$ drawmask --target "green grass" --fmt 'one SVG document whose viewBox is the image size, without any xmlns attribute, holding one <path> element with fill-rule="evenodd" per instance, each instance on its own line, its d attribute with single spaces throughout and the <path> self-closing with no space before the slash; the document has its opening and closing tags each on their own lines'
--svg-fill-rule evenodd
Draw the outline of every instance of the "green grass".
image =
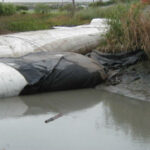
<svg viewBox="0 0 150 150">
<path fill-rule="evenodd" d="M 2 3 L 0 3 L 0 16 L 7 16 L 12 15 L 16 13 L 16 6 L 12 4 Z"/>
<path fill-rule="evenodd" d="M 0 34 L 10 33 L 14 32 L 31 31 L 36 30 L 49 29 L 53 27 L 54 26 L 70 26 L 84 24 L 89 22 L 91 21 L 86 19 L 82 20 L 82 19 L 78 17 L 72 16 L 69 13 L 65 12 L 52 12 L 54 13 L 46 14 L 41 14 L 33 13 L 27 14 L 21 14 L 21 13 L 9 16 L 1 16 L 0 19 Z"/>
<path fill-rule="evenodd" d="M 116 8 L 116 6 L 111 6 L 108 8 L 109 7 L 105 8 L 106 7 L 102 8 L 101 7 L 95 8 L 88 8 L 85 10 L 81 10 L 77 12 L 76 12 L 75 16 L 84 20 L 90 20 L 94 18 L 111 18 L 111 17 L 114 12 Z"/>
<path fill-rule="evenodd" d="M 29 14 L 16 14 L 11 16 L 5 17 L 0 17 L 0 33 L 3 33 L 3 31 L 6 31 L 6 33 L 15 32 L 27 31 L 34 30 L 45 29 L 50 27 L 50 24 L 43 23 L 48 19 L 48 16 L 43 15 Z"/>
<path fill-rule="evenodd" d="M 109 0 L 111 1 L 102 2 L 104 1 L 99 1 L 93 2 L 89 4 L 89 7 L 95 7 L 108 6 L 114 4 L 116 2 L 113 0 Z"/>
</svg>

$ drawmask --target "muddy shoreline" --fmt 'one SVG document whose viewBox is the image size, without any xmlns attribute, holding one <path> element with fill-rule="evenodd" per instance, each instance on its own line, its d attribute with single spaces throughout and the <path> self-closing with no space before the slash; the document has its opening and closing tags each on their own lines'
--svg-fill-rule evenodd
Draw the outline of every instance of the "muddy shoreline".
<svg viewBox="0 0 150 150">
<path fill-rule="evenodd" d="M 96 88 L 98 89 L 102 89 L 112 93 L 114 93 L 132 98 L 134 98 L 140 100 L 146 101 L 150 101 L 150 71 L 149 64 L 150 66 L 150 61 L 146 60 L 147 61 L 141 61 L 134 65 L 129 66 L 128 68 L 124 68 L 124 69 L 120 71 L 120 73 L 115 76 L 114 76 L 113 80 L 116 82 L 114 84 L 109 82 L 104 82 L 106 83 L 97 86 Z"/>
</svg>

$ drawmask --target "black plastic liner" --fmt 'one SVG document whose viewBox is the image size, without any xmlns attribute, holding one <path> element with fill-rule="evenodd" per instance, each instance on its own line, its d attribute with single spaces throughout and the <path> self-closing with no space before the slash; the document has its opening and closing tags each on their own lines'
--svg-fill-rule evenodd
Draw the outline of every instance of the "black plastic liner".
<svg viewBox="0 0 150 150">
<path fill-rule="evenodd" d="M 98 51 L 94 51 L 88 54 L 87 56 L 93 59 L 94 60 L 96 60 L 99 64 L 104 66 L 107 69 L 121 69 L 125 67 L 129 67 L 128 66 L 136 64 L 139 61 L 145 59 L 147 59 L 147 57 L 144 51 L 142 50 L 136 50 L 138 51 L 126 52 L 118 53 L 114 54 L 110 53 L 103 53 Z"/>
<path fill-rule="evenodd" d="M 107 85 L 116 85 L 122 82 L 122 77 L 125 72 L 125 71 L 127 68 L 128 67 L 135 64 L 140 61 L 147 60 L 148 58 L 145 53 L 145 52 L 141 50 L 136 50 L 138 51 L 126 52 L 112 54 L 110 53 L 104 53 L 97 51 L 93 51 L 93 52 L 88 54 L 87 56 L 91 58 L 99 63 L 99 65 L 103 65 L 107 74 Z M 136 74 L 134 79 L 138 78 Z"/>
<path fill-rule="evenodd" d="M 105 80 L 105 74 L 103 66 L 99 65 L 94 61 L 91 59 L 81 55 L 80 54 L 64 52 L 65 53 L 39 52 L 38 53 L 30 54 L 27 55 L 19 58 L 1 58 L 0 61 L 14 68 L 20 72 L 25 78 L 29 84 L 22 90 L 21 94 L 31 94 L 41 92 L 51 91 L 64 90 L 82 88 L 86 88 L 93 87 Z"/>
</svg>

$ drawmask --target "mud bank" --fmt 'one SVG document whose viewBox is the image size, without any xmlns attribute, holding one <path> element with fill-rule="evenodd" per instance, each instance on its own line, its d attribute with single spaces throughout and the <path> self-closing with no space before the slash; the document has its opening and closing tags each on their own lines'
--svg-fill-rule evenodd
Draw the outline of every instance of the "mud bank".
<svg viewBox="0 0 150 150">
<path fill-rule="evenodd" d="M 102 84 L 96 87 L 96 88 L 101 90 L 102 89 L 107 91 L 110 92 L 126 96 L 132 98 L 138 99 L 139 100 L 150 101 L 150 66 L 150 61 L 146 60 L 148 61 L 143 61 L 139 62 L 136 64 L 122 70 L 117 75 L 113 77 L 112 81 L 109 82 L 109 81 L 104 84 Z"/>
<path fill-rule="evenodd" d="M 101 65 L 103 65 L 107 73 L 107 79 L 105 83 L 98 86 L 97 85 L 97 89 L 103 89 L 109 92 L 115 93 L 133 98 L 135 98 L 141 100 L 150 101 L 150 92 L 149 94 L 150 88 L 150 67 L 149 69 L 150 62 L 148 59 L 147 55 L 141 50 L 137 50 L 139 51 L 129 52 L 125 52 L 113 54 L 107 53 L 103 53 L 96 51 L 91 52 L 88 56 L 95 60 Z"/>
</svg>

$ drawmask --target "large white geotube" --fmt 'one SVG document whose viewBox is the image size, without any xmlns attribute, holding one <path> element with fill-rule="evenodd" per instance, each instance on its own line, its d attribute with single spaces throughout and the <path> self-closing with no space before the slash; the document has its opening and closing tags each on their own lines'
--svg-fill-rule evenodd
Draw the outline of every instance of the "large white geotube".
<svg viewBox="0 0 150 150">
<path fill-rule="evenodd" d="M 13 34 L 4 35 L 0 36 L 0 57 L 18 57 L 32 52 L 43 51 L 54 51 L 52 52 L 58 51 L 56 52 L 70 51 L 82 53 L 86 52 L 94 48 L 98 45 L 101 38 L 102 38 L 103 34 L 105 34 L 108 28 L 106 19 L 93 19 L 90 24 L 73 27 L 55 27 L 54 29 L 48 30 L 34 31 L 17 33 Z"/>
<path fill-rule="evenodd" d="M 1 97 L 18 96 L 25 86 L 28 84 L 23 75 L 22 75 L 16 70 L 14 68 L 7 65 L 3 63 L 0 63 L 0 97 Z"/>
</svg>

